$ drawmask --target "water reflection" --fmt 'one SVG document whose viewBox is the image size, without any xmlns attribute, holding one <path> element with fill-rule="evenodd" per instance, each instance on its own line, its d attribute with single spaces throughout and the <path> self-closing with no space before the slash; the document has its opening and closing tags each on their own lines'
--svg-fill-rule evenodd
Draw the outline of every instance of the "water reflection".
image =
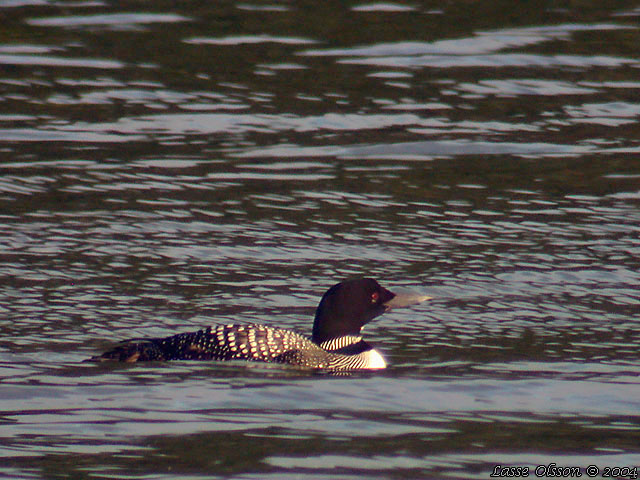
<svg viewBox="0 0 640 480">
<path fill-rule="evenodd" d="M 157 23 L 171 23 L 188 21 L 190 18 L 175 14 L 140 13 L 115 13 L 113 14 L 77 15 L 68 15 L 60 17 L 52 17 L 30 18 L 25 21 L 29 25 L 39 27 L 56 27 L 71 28 L 99 26 L 112 28 L 116 30 L 125 30 L 130 29 L 137 25 Z"/>
<path fill-rule="evenodd" d="M 80 58 L 58 57 L 54 56 L 36 55 L 0 54 L 0 64 L 19 66 L 21 65 L 32 66 L 60 67 L 81 68 L 110 69 L 116 69 L 124 67 L 122 62 L 104 59 Z"/>
<path fill-rule="evenodd" d="M 278 43 L 288 45 L 297 45 L 312 44 L 317 42 L 310 39 L 290 37 L 280 37 L 262 34 L 264 35 L 248 36 L 231 36 L 220 38 L 211 38 L 199 37 L 187 39 L 186 38 L 185 43 L 200 45 L 222 45 L 235 46 L 247 44 Z"/>
<path fill-rule="evenodd" d="M 432 68 L 487 67 L 507 68 L 511 67 L 546 68 L 577 67 L 581 68 L 598 67 L 619 67 L 625 65 L 637 64 L 637 60 L 632 58 L 624 58 L 601 55 L 592 56 L 580 55 L 548 55 L 513 53 L 493 53 L 498 51 L 528 46 L 560 39 L 567 39 L 570 35 L 583 31 L 603 31 L 633 28 L 614 24 L 602 24 L 588 25 L 571 24 L 549 27 L 528 27 L 520 29 L 499 30 L 491 32 L 478 32 L 474 37 L 451 40 L 442 40 L 431 43 L 405 42 L 372 45 L 374 46 L 337 49 L 310 49 L 301 53 L 307 56 L 345 57 L 338 60 L 338 63 L 408 68 L 427 67 Z"/>
</svg>

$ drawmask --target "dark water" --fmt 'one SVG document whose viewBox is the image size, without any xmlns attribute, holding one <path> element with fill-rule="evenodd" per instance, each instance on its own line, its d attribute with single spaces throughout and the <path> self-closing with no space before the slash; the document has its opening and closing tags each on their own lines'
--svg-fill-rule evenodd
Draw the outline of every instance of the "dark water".
<svg viewBox="0 0 640 480">
<path fill-rule="evenodd" d="M 0 3 L 0 403 L 0 475 L 4 478 L 228 478 L 255 479 L 488 478 L 496 465 L 530 467 L 530 477 L 553 475 L 547 464 L 585 468 L 640 467 L 640 4 L 636 2 L 283 2 L 84 2 L 12 0 Z M 257 321 L 308 332 L 318 296 L 341 278 L 372 275 L 389 288 L 410 287 L 435 297 L 426 305 L 385 315 L 367 328 L 366 337 L 383 351 L 391 367 L 380 373 L 330 377 L 265 366 L 194 363 L 118 366 L 93 366 L 80 362 L 125 338 L 173 334 L 216 322 Z M 619 471 L 619 478 L 633 478 L 635 470 Z"/>
</svg>

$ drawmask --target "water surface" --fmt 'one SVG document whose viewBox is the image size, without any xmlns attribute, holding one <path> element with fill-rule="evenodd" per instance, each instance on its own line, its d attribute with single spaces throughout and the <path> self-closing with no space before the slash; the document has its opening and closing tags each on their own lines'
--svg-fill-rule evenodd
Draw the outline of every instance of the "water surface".
<svg viewBox="0 0 640 480">
<path fill-rule="evenodd" d="M 640 466 L 640 293 L 639 9 L 635 2 L 588 2 L 561 8 L 503 2 L 415 2 L 144 4 L 26 1 L 4 2 L 0 62 L 0 473 L 7 478 L 488 478 L 495 466 L 599 466 Z M 391 367 L 383 372 L 334 377 L 273 366 L 182 362 L 142 365 L 91 365 L 81 361 L 128 337 L 168 335 L 223 322 L 261 322 L 309 333 L 315 305 L 325 290 L 344 277 L 371 275 L 389 289 L 409 287 L 435 297 L 430 303 L 384 315 L 366 328 L 366 337 L 382 351 Z"/>
</svg>

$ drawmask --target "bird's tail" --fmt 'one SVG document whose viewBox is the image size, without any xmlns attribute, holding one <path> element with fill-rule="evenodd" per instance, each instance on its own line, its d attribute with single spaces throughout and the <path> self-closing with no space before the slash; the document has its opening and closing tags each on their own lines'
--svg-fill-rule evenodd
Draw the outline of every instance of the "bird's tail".
<svg viewBox="0 0 640 480">
<path fill-rule="evenodd" d="M 131 363 L 141 361 L 159 361 L 166 360 L 164 353 L 153 340 L 143 340 L 133 341 L 129 340 L 122 343 L 110 350 L 100 355 L 89 358 L 87 361 L 94 362 L 114 361 Z"/>
</svg>

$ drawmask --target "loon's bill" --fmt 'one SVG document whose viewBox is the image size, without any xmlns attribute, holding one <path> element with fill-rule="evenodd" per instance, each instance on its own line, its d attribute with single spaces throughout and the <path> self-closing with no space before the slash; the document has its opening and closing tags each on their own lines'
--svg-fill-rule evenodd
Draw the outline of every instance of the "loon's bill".
<svg viewBox="0 0 640 480">
<path fill-rule="evenodd" d="M 396 292 L 395 297 L 390 300 L 386 305 L 388 309 L 394 308 L 399 308 L 406 307 L 422 303 L 423 302 L 432 299 L 432 297 L 415 292 L 409 291 L 404 292 Z"/>
<path fill-rule="evenodd" d="M 380 286 L 377 281 L 369 278 L 360 278 L 339 283 L 330 288 L 323 296 L 317 308 L 311 338 L 306 337 L 293 331 L 256 324 L 243 325 L 235 324 L 213 326 L 194 332 L 182 333 L 168 337 L 130 340 L 123 342 L 110 351 L 89 360 L 98 362 L 107 361 L 130 362 L 180 360 L 242 360 L 289 364 L 311 369 L 344 370 L 379 369 L 386 367 L 386 362 L 380 353 L 361 338 L 361 331 L 363 326 L 389 309 L 404 307 L 421 303 L 431 297 L 410 292 L 394 293 Z"/>
</svg>

